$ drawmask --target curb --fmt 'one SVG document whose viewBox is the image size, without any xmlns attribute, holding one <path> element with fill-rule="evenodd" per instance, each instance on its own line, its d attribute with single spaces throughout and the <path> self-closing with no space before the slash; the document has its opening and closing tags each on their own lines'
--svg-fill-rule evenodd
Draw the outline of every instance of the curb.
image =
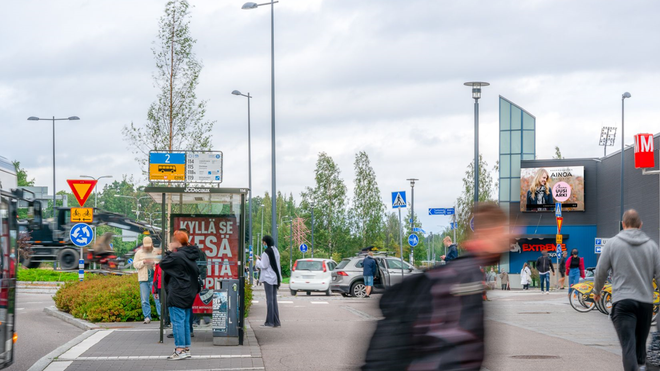
<svg viewBox="0 0 660 371">
<path fill-rule="evenodd" d="M 88 330 L 82 334 L 57 348 L 40 359 L 31 366 L 27 371 L 42 371 L 48 367 L 54 360 L 67 351 L 88 338 L 97 332 L 99 330 Z"/>
<path fill-rule="evenodd" d="M 59 319 L 74 326 L 86 331 L 92 330 L 96 330 L 100 329 L 100 326 L 87 321 L 76 318 L 69 314 L 60 311 L 54 306 L 44 308 L 44 312 L 48 315 Z"/>
</svg>

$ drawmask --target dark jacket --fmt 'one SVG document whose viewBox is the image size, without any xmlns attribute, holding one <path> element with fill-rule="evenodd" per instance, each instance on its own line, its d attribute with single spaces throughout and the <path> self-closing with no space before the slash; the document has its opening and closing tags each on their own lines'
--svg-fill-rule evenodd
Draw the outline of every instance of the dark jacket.
<svg viewBox="0 0 660 371">
<path fill-rule="evenodd" d="M 532 195 L 530 190 L 528 190 L 527 193 L 527 204 L 530 205 L 539 205 L 535 197 Z M 544 194 L 543 199 L 543 204 L 546 205 L 554 205 L 553 200 L 552 193 L 547 193 L 549 194 Z"/>
<path fill-rule="evenodd" d="M 536 269 L 537 269 L 539 273 L 545 273 L 550 271 L 551 269 L 554 274 L 555 271 L 550 257 L 548 256 L 540 256 L 537 260 L 536 265 Z"/>
<path fill-rule="evenodd" d="M 196 296 L 200 291 L 200 287 L 198 282 L 199 270 L 197 265 L 197 261 L 200 251 L 198 247 L 193 245 L 183 246 L 176 252 L 166 252 L 164 257 L 160 263 L 161 268 L 165 275 L 165 285 L 167 292 L 167 306 L 185 309 L 192 308 Z"/>
<path fill-rule="evenodd" d="M 445 262 L 448 262 L 457 258 L 458 256 L 457 244 L 451 244 L 448 248 L 447 254 L 446 254 L 445 258 Z"/>
<path fill-rule="evenodd" d="M 363 262 L 363 276 L 376 276 L 377 268 L 376 260 L 369 256 L 366 256 Z"/>
<path fill-rule="evenodd" d="M 562 256 L 562 257 L 559 263 L 558 269 L 560 273 L 566 273 L 566 263 L 567 259 L 566 258 Z"/>
</svg>

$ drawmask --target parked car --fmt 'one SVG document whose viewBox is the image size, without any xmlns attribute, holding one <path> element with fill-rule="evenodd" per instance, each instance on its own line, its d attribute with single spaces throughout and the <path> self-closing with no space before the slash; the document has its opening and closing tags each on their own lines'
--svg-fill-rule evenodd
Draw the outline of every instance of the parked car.
<svg viewBox="0 0 660 371">
<path fill-rule="evenodd" d="M 311 259 L 300 259 L 296 260 L 292 268 L 292 273 L 289 284 L 291 295 L 296 296 L 298 291 L 303 291 L 310 295 L 312 291 L 321 292 L 325 292 L 328 297 L 331 293 L 330 287 L 331 279 L 331 272 L 338 264 L 330 259 L 313 258 Z"/>
<path fill-rule="evenodd" d="M 344 296 L 364 297 L 366 293 L 363 276 L 363 261 L 366 255 L 362 254 L 354 257 L 343 259 L 332 272 L 332 276 L 331 291 L 340 293 Z M 402 267 L 402 262 L 400 258 L 379 254 L 375 254 L 374 259 L 376 260 L 378 268 L 378 275 L 374 277 L 374 292 L 381 291 L 400 282 L 407 276 L 422 273 L 422 271 L 404 261 Z"/>
</svg>

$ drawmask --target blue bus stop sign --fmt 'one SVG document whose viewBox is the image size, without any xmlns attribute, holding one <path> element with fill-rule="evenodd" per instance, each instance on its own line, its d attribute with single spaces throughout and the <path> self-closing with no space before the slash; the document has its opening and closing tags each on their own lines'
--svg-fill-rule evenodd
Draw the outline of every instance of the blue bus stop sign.
<svg viewBox="0 0 660 371">
<path fill-rule="evenodd" d="M 308 251 L 308 247 L 305 243 L 301 244 L 299 248 L 302 253 L 306 253 Z"/>
<path fill-rule="evenodd" d="M 419 241 L 418 235 L 412 234 L 408 236 L 408 242 L 411 247 L 414 247 L 418 245 Z"/>
</svg>

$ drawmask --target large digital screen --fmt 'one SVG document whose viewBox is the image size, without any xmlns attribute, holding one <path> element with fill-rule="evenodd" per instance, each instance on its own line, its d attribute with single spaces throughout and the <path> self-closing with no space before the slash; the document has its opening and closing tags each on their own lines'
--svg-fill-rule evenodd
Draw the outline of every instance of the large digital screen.
<svg viewBox="0 0 660 371">
<path fill-rule="evenodd" d="M 584 166 L 568 166 L 566 167 L 524 168 L 521 171 L 520 207 L 522 212 L 551 212 L 555 211 L 555 203 L 562 203 L 562 211 L 585 211 L 584 198 Z"/>
</svg>

